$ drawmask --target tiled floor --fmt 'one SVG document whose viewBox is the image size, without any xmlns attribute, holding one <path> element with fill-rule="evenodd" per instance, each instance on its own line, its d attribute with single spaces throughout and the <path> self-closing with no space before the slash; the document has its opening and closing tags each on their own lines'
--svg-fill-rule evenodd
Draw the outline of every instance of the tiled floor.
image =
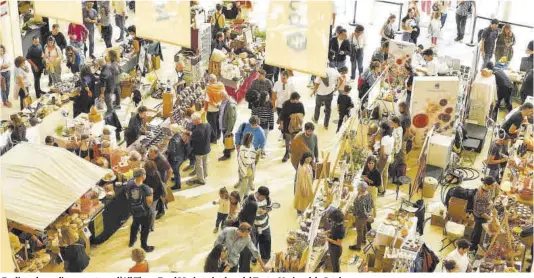
<svg viewBox="0 0 534 278">
<path fill-rule="evenodd" d="M 210 203 L 217 198 L 219 188 L 225 186 L 230 189 L 237 180 L 237 165 L 234 154 L 231 160 L 223 162 L 216 161 L 222 152 L 222 144 L 212 145 L 212 151 L 209 157 L 209 175 L 206 185 L 194 188 L 185 187 L 183 191 L 175 192 L 176 201 L 171 203 L 166 216 L 156 222 L 155 231 L 150 234 L 149 244 L 155 246 L 157 250 L 147 255 L 151 271 L 158 272 L 176 271 L 181 272 L 198 272 L 202 271 L 204 261 L 216 237 L 212 232 L 215 220 L 217 208 Z M 282 165 L 281 161 L 284 151 L 283 144 L 278 139 L 279 135 L 278 131 L 272 131 L 269 137 L 267 145 L 268 156 L 259 163 L 255 183 L 256 187 L 264 185 L 270 188 L 273 199 L 282 204 L 281 208 L 271 213 L 272 251 L 276 252 L 285 247 L 285 236 L 289 230 L 297 228 L 297 216 L 292 204 L 294 170 L 289 162 Z M 91 261 L 86 272 L 124 272 L 131 266 L 130 253 L 131 249 L 127 247 L 130 221 L 106 242 L 91 249 Z M 380 3 L 365 22 L 373 22 L 366 25 L 368 45 L 365 51 L 365 62 L 369 61 L 371 54 L 378 46 L 379 39 L 378 30 L 392 8 Z M 470 48 L 462 44 L 453 42 L 455 26 L 452 16 L 448 21 L 439 48 L 440 53 L 461 58 L 466 64 L 470 63 Z M 292 79 L 302 96 L 307 112 L 306 121 L 310 121 L 315 101 L 309 97 L 309 90 L 306 86 L 309 79 L 308 75 L 298 74 Z M 391 209 L 399 207 L 399 202 L 395 200 L 394 187 L 390 186 L 386 195 L 378 199 L 378 218 L 374 225 L 386 216 Z M 337 143 L 333 128 L 326 130 L 320 125 L 316 130 L 319 137 L 319 148 L 325 152 Z M 342 271 L 355 271 L 355 267 L 346 263 L 353 257 L 361 254 L 348 250 L 348 246 L 355 240 L 355 231 L 349 230 L 348 236 L 344 241 L 344 250 L 342 258 Z M 435 250 L 439 250 L 442 233 L 441 229 L 431 226 L 427 223 L 424 236 L 428 245 Z M 165 61 L 160 72 L 165 72 L 173 67 L 171 62 L 175 47 L 164 45 Z M 416 169 L 417 151 L 408 154 L 409 175 L 414 177 Z M 245 104 L 238 106 L 238 122 L 245 121 L 251 116 Z M 428 207 L 441 206 L 439 188 L 433 199 L 425 200 Z M 429 42 L 424 27 L 421 36 L 421 43 L 428 46 Z M 479 167 L 486 155 L 479 155 L 473 166 Z M 2 111 L 3 120 L 14 111 Z M 102 42 L 97 40 L 97 52 L 103 49 Z M 400 197 L 406 197 L 406 185 L 401 191 Z M 337 113 L 334 109 L 332 120 L 337 120 Z M 348 21 L 338 17 L 338 21 Z"/>
</svg>

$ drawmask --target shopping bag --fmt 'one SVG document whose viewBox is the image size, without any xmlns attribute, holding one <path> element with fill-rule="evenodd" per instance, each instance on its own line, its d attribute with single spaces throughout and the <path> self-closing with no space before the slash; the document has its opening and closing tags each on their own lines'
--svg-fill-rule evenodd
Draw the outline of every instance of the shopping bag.
<svg viewBox="0 0 534 278">
<path fill-rule="evenodd" d="M 166 185 L 167 196 L 166 194 L 165 201 L 167 203 L 174 202 L 175 200 L 175 198 L 172 191 L 171 187 L 167 186 Z"/>
<path fill-rule="evenodd" d="M 232 133 L 230 133 L 224 137 L 224 142 L 223 140 L 224 146 L 224 148 L 227 150 L 233 150 L 235 147 L 234 141 L 234 137 Z"/>
<path fill-rule="evenodd" d="M 23 101 L 24 108 L 25 107 L 27 107 L 31 105 L 32 101 L 32 100 L 31 96 L 26 96 Z"/>
</svg>

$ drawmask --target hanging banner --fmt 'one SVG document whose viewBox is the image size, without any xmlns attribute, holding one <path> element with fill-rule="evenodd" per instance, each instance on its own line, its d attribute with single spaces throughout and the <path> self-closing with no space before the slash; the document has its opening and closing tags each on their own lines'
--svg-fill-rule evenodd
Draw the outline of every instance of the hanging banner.
<svg viewBox="0 0 534 278">
<path fill-rule="evenodd" d="M 190 1 L 176 0 L 156 0 L 152 1 L 136 1 L 136 34 L 138 37 L 180 46 L 190 48 L 191 46 L 191 24 Z"/>
<path fill-rule="evenodd" d="M 415 135 L 415 146 L 421 146 L 425 137 L 433 126 L 436 134 L 451 136 L 456 116 L 455 113 L 458 93 L 459 91 L 459 80 L 457 76 L 449 77 L 414 77 L 410 109 L 412 113 L 412 125 Z"/>
<path fill-rule="evenodd" d="M 62 20 L 78 24 L 83 24 L 82 13 L 82 1 L 33 1 L 33 5 L 36 15 Z"/>
<path fill-rule="evenodd" d="M 332 19 L 333 5 L 332 1 L 322 1 L 304 0 L 292 1 L 272 0 L 269 7 L 268 14 L 266 37 L 266 63 L 270 65 L 311 74 L 322 77 L 326 77 L 328 58 L 329 30 Z"/>
</svg>

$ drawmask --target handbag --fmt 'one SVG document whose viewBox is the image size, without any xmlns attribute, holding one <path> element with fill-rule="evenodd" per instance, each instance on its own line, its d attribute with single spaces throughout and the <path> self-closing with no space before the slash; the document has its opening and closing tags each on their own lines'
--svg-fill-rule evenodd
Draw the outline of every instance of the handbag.
<svg viewBox="0 0 534 278">
<path fill-rule="evenodd" d="M 235 149 L 234 137 L 232 133 L 229 134 L 225 136 L 223 141 L 224 147 L 227 150 L 231 150 Z"/>
</svg>

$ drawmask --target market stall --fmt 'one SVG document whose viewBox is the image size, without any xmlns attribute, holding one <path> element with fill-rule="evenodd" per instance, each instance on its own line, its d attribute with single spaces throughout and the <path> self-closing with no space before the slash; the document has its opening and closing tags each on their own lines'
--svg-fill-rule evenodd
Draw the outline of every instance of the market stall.
<svg viewBox="0 0 534 278">
<path fill-rule="evenodd" d="M 75 228 L 86 242 L 90 236 L 87 226 L 101 210 L 103 206 L 93 193 L 93 189 L 98 181 L 106 174 L 105 170 L 82 159 L 64 149 L 25 143 L 20 143 L 2 157 L 1 170 L 2 193 L 4 197 L 4 205 L 9 227 L 23 233 L 36 237 L 45 244 L 45 248 L 35 248 L 27 242 L 19 242 L 14 235 L 10 235 L 13 254 L 16 258 L 16 262 L 20 271 L 34 271 L 44 267 L 61 252 L 62 244 L 59 230 L 63 227 Z M 28 245 L 32 247 L 31 251 L 27 249 Z M 72 208 L 79 204 L 79 209 Z"/>
</svg>

